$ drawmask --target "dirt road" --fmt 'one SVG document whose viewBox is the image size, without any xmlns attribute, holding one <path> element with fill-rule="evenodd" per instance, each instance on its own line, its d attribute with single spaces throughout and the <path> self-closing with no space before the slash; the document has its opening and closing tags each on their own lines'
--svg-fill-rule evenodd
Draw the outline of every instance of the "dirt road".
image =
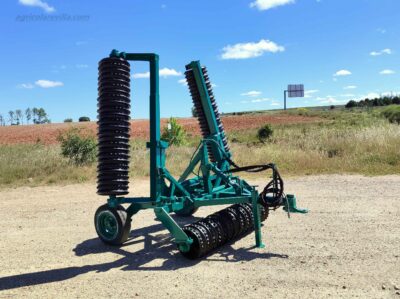
<svg viewBox="0 0 400 299">
<path fill-rule="evenodd" d="M 154 219 L 153 213 L 149 211 L 139 213 L 134 219 L 132 233 L 127 245 L 121 248 L 114 248 L 103 245 L 97 238 L 93 225 L 93 213 L 105 199 L 95 195 L 95 185 L 73 185 L 61 187 L 20 188 L 0 191 L 0 298 L 28 297 L 43 298 L 93 298 L 97 297 L 138 298 L 321 298 L 329 297 L 400 298 L 400 257 L 400 176 L 371 177 L 334 175 L 330 176 L 312 176 L 286 180 L 287 191 L 296 193 L 301 207 L 307 207 L 312 211 L 307 215 L 295 215 L 289 220 L 281 210 L 271 214 L 263 229 L 263 237 L 267 247 L 263 249 L 253 249 L 254 240 L 251 234 L 199 261 L 189 261 L 180 256 L 168 235 Z M 135 195 L 147 195 L 148 183 L 135 181 L 132 189 Z M 195 215 L 201 217 L 211 213 L 215 208 L 204 208 Z"/>
</svg>

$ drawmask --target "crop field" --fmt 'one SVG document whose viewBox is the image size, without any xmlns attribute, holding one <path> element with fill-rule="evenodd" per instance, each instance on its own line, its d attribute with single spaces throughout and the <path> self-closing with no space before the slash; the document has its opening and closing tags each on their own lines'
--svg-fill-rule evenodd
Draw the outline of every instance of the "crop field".
<svg viewBox="0 0 400 299">
<path fill-rule="evenodd" d="M 0 144 L 30 144 L 39 143 L 48 145 L 57 143 L 57 139 L 58 135 L 72 127 L 76 127 L 81 128 L 95 135 L 97 126 L 96 122 L 90 122 L 86 123 L 45 124 L 32 126 L 22 126 L 0 127 Z M 257 128 L 266 123 L 277 124 L 293 124 L 314 122 L 318 121 L 318 117 L 307 117 L 299 115 L 277 114 L 248 114 L 250 115 L 232 116 L 227 116 L 223 118 L 225 128 L 227 131 L 252 129 Z M 138 138 L 148 138 L 149 134 L 149 120 L 131 120 L 131 135 L 133 139 Z M 199 136 L 200 132 L 197 120 L 194 118 L 182 118 L 177 121 L 185 128 L 188 133 Z M 168 119 L 162 119 L 162 126 L 166 125 Z"/>
<path fill-rule="evenodd" d="M 400 125 L 391 123 L 383 117 L 380 109 L 360 109 L 348 110 L 340 108 L 333 110 L 317 110 L 300 108 L 287 111 L 275 111 L 222 116 L 234 160 L 240 165 L 246 165 L 273 162 L 277 164 L 285 177 L 318 174 L 344 174 L 383 175 L 400 173 Z M 96 163 L 89 163 L 82 165 L 75 165 L 62 156 L 58 139 L 59 135 L 73 128 L 81 129 L 82 134 L 95 137 L 96 123 L 85 123 L 58 124 L 0 127 L 0 187 L 51 185 L 87 182 L 94 182 L 96 177 Z M 196 118 L 177 119 L 187 132 L 187 142 L 181 146 L 171 146 L 167 151 L 167 168 L 175 175 L 179 175 L 188 164 L 194 151 L 200 140 L 198 125 Z M 145 146 L 148 133 L 148 120 L 134 120 L 131 124 L 132 133 L 131 148 L 131 167 L 130 174 L 132 178 L 143 178 L 149 176 L 149 153 Z M 271 137 L 267 142 L 261 142 L 257 137 L 258 128 L 268 123 L 274 131 Z M 162 119 L 162 127 L 166 126 L 167 119 Z"/>
</svg>

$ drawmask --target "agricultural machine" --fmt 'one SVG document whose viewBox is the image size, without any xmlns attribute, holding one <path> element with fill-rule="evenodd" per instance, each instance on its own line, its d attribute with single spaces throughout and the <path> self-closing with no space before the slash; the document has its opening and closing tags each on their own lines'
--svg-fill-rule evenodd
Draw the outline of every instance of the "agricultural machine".
<svg viewBox="0 0 400 299">
<path fill-rule="evenodd" d="M 306 213 L 307 209 L 297 209 L 295 195 L 284 194 L 284 183 L 274 163 L 241 167 L 233 162 L 230 150 L 206 68 L 201 66 L 199 61 L 193 61 L 186 66 L 185 74 L 203 137 L 186 169 L 179 178 L 174 178 L 165 166 L 165 152 L 168 147 L 168 143 L 160 139 L 159 70 L 159 58 L 157 54 L 120 52 L 113 50 L 110 56 L 99 61 L 98 108 L 98 170 L 97 193 L 108 197 L 107 203 L 97 209 L 94 219 L 96 231 L 101 240 L 107 244 L 120 245 L 126 241 L 130 233 L 132 217 L 141 210 L 153 209 L 157 218 L 171 234 L 181 253 L 187 258 L 197 258 L 205 255 L 214 249 L 253 230 L 257 247 L 264 247 L 261 236 L 261 222 L 267 219 L 269 211 L 282 207 L 288 213 Z M 130 99 L 130 65 L 129 61 L 142 61 L 149 62 L 150 72 L 150 141 L 146 144 L 150 151 L 150 197 L 127 197 L 129 181 Z M 189 216 L 202 206 L 229 205 L 230 206 L 191 224 L 181 227 L 170 214 Z M 268 170 L 272 172 L 272 178 L 259 195 L 256 188 L 234 174 L 242 171 L 259 172 Z M 128 204 L 126 209 L 122 204 Z"/>
</svg>

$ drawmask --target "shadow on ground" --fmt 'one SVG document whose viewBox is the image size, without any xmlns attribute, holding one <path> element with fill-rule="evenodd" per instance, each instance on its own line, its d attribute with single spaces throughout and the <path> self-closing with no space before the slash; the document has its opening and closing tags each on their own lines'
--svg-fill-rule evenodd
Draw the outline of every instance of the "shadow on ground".
<svg viewBox="0 0 400 299">
<path fill-rule="evenodd" d="M 120 268 L 124 271 L 140 270 L 141 271 L 165 271 L 178 269 L 193 266 L 205 260 L 228 262 L 250 261 L 256 259 L 285 258 L 289 256 L 280 254 L 255 252 L 251 251 L 254 247 L 248 248 L 232 249 L 232 243 L 227 244 L 214 252 L 212 256 L 197 260 L 189 260 L 181 256 L 168 233 L 160 233 L 156 235 L 150 235 L 164 229 L 161 224 L 156 224 L 151 226 L 135 230 L 131 232 L 130 238 L 122 247 L 115 247 L 103 244 L 98 238 L 90 239 L 84 241 L 76 246 L 73 250 L 76 256 L 80 257 L 92 254 L 99 254 L 108 252 L 112 252 L 121 256 L 121 258 L 112 262 L 102 263 L 98 264 L 47 270 L 43 271 L 16 275 L 0 278 L 0 291 L 4 290 L 55 282 L 67 280 L 85 273 L 92 272 L 105 272 L 115 268 Z M 127 246 L 139 243 L 144 243 L 144 248 L 135 252 L 129 252 L 123 249 Z M 163 260 L 162 265 L 152 266 L 146 265 L 155 260 Z"/>
</svg>

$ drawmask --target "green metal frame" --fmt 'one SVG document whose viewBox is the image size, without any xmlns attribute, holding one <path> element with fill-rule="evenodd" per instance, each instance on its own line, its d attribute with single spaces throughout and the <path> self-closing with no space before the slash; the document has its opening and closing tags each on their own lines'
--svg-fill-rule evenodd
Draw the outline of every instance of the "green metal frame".
<svg viewBox="0 0 400 299">
<path fill-rule="evenodd" d="M 247 182 L 229 173 L 229 164 L 227 160 L 231 155 L 224 150 L 222 138 L 223 133 L 219 131 L 199 61 L 193 61 L 187 67 L 193 70 L 197 86 L 199 87 L 200 95 L 206 118 L 210 128 L 211 135 L 201 141 L 190 163 L 179 179 L 175 179 L 165 167 L 165 151 L 168 147 L 168 143 L 160 139 L 159 69 L 159 55 L 151 53 L 127 53 L 113 50 L 109 57 L 120 57 L 130 61 L 148 61 L 150 66 L 150 141 L 146 144 L 150 151 L 150 197 L 125 197 L 109 196 L 108 203 L 110 207 L 115 207 L 120 204 L 130 204 L 127 210 L 128 217 L 131 217 L 141 210 L 148 209 L 153 209 L 156 216 L 170 232 L 181 251 L 189 251 L 192 241 L 170 215 L 171 212 L 181 211 L 186 208 L 195 208 L 203 206 L 223 205 L 248 202 L 252 204 L 254 218 L 256 247 L 264 247 L 261 236 L 261 225 L 258 201 L 258 193 L 254 186 L 250 186 Z M 209 162 L 207 145 L 213 152 L 213 156 L 217 158 L 215 163 Z M 188 177 L 195 172 L 198 168 L 198 174 L 191 178 Z"/>
</svg>

